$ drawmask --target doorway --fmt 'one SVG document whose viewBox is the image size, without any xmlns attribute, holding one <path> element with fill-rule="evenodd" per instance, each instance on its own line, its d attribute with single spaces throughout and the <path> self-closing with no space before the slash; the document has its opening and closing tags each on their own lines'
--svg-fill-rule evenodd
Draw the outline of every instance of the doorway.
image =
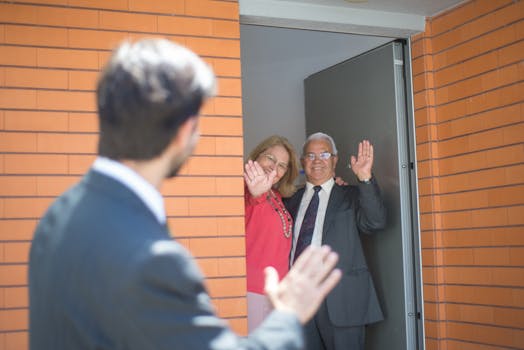
<svg viewBox="0 0 524 350">
<path fill-rule="evenodd" d="M 318 117 L 306 118 L 303 80 L 307 77 L 353 57 L 357 57 L 393 41 L 395 38 L 389 38 L 248 25 L 241 25 L 242 70 L 244 129 L 244 154 L 248 154 L 251 149 L 263 139 L 272 134 L 279 134 L 287 137 L 299 152 L 306 135 L 313 131 L 324 131 L 332 134 L 342 151 L 341 137 L 315 124 Z M 408 235 L 411 242 L 404 247 L 402 239 L 395 241 L 400 234 L 380 234 L 377 239 L 384 237 L 383 244 L 367 241 L 368 255 L 383 256 L 376 261 L 369 261 L 372 269 L 376 270 L 374 276 L 387 317 L 391 314 L 390 323 L 383 322 L 369 328 L 368 349 L 383 349 L 383 343 L 373 340 L 386 338 L 394 334 L 399 349 L 423 349 L 423 313 L 420 305 L 421 301 L 418 234 L 416 189 L 416 175 L 409 171 L 409 176 L 395 181 L 408 181 L 410 190 L 407 197 L 403 197 L 402 202 L 408 200 L 411 210 L 408 217 L 402 217 L 400 210 L 391 212 L 395 223 L 411 226 Z M 405 151 L 409 156 L 410 162 L 414 162 L 414 145 L 408 141 L 413 139 L 410 123 L 412 119 L 409 84 L 409 57 L 402 68 L 405 87 L 404 106 L 406 110 L 404 131 L 407 142 Z M 402 276 L 394 275 L 402 281 L 407 277 L 403 273 L 411 274 L 411 281 L 389 294 L 387 289 L 392 281 L 381 281 L 391 276 L 381 270 L 381 265 L 388 263 L 388 258 L 400 252 L 402 259 L 400 266 Z M 340 164 L 348 163 L 344 160 L 352 150 L 349 146 L 342 155 Z M 337 169 L 338 173 L 347 179 L 351 176 L 347 169 Z M 404 272 L 405 259 L 412 265 L 410 271 Z M 356 135 L 352 147 L 363 137 L 361 133 Z M 408 53 L 407 45 L 402 45 L 403 54 Z M 396 321 L 403 319 L 401 325 L 392 327 Z M 382 186 L 389 186 L 388 180 L 380 182 Z M 395 349 L 390 342 L 386 348 Z M 391 196 L 388 201 L 395 203 Z M 405 296 L 410 290 L 412 295 Z M 393 121 L 397 123 L 393 112 Z M 396 238 L 390 242 L 390 237 Z"/>
</svg>

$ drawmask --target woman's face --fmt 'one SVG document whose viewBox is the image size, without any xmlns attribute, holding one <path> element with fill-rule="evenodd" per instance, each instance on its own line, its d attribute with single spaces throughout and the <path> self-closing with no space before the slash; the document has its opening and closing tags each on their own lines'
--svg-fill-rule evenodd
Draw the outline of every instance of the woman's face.
<svg viewBox="0 0 524 350">
<path fill-rule="evenodd" d="M 276 175 L 273 181 L 273 184 L 277 183 L 286 173 L 289 165 L 289 155 L 287 151 L 283 146 L 279 145 L 275 145 L 267 149 L 260 154 L 256 160 L 267 174 L 276 169 Z"/>
</svg>

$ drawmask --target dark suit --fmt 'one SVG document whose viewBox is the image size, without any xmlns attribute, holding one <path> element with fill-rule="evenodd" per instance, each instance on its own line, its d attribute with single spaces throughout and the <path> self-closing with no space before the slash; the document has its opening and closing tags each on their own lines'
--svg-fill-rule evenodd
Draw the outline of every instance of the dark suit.
<svg viewBox="0 0 524 350">
<path fill-rule="evenodd" d="M 316 326 L 322 335 L 323 330 L 330 328 L 362 326 L 382 320 L 383 316 L 378 300 L 372 278 L 367 266 L 360 239 L 359 233 L 370 233 L 385 227 L 386 213 L 376 180 L 372 180 L 371 184 L 360 184 L 356 186 L 339 186 L 335 184 L 331 191 L 325 215 L 322 236 L 322 243 L 331 246 L 339 255 L 338 267 L 342 270 L 343 276 L 339 284 L 329 294 L 315 317 Z M 304 192 L 304 187 L 286 201 L 287 208 L 295 220 Z"/>
<path fill-rule="evenodd" d="M 295 316 L 274 311 L 260 329 L 248 338 L 239 338 L 215 315 L 203 283 L 203 277 L 189 253 L 171 238 L 165 226 L 161 224 L 138 196 L 124 185 L 107 176 L 92 170 L 78 184 L 55 201 L 38 225 L 30 252 L 29 280 L 30 302 L 30 348 L 56 350 L 105 349 L 299 349 L 302 343 L 301 327 Z"/>
</svg>

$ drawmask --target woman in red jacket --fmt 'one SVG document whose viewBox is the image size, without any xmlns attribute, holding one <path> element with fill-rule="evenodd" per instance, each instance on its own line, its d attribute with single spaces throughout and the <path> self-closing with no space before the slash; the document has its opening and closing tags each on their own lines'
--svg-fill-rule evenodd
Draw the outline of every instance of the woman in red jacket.
<svg viewBox="0 0 524 350">
<path fill-rule="evenodd" d="M 298 175 L 298 162 L 296 154 L 292 146 L 286 138 L 274 135 L 261 142 L 251 153 L 245 167 L 245 216 L 246 238 L 247 281 L 248 325 L 250 332 L 258 326 L 273 308 L 264 294 L 264 268 L 268 266 L 274 266 L 282 279 L 289 269 L 289 255 L 292 239 L 292 219 L 282 201 L 282 197 L 290 197 L 295 191 L 295 180 Z"/>
</svg>

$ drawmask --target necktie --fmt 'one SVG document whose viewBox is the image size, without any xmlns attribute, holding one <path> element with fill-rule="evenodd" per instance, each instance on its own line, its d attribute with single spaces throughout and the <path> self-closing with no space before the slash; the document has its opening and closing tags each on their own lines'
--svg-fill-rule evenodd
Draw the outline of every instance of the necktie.
<svg viewBox="0 0 524 350">
<path fill-rule="evenodd" d="M 315 226 L 316 217 L 318 209 L 319 203 L 319 197 L 318 193 L 321 189 L 321 186 L 314 186 L 314 193 L 309 204 L 304 216 L 297 241 L 293 261 L 294 262 L 307 246 L 311 245 L 311 242 Z"/>
</svg>

